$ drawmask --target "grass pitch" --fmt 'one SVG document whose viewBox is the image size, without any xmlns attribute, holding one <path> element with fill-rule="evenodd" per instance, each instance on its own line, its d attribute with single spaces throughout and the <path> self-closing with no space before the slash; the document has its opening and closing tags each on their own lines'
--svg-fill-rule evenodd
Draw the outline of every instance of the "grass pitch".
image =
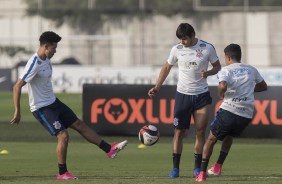
<svg viewBox="0 0 282 184">
<path fill-rule="evenodd" d="M 169 179 L 168 174 L 172 168 L 171 137 L 161 137 L 159 142 L 156 145 L 142 149 L 138 149 L 139 142 L 137 137 L 103 137 L 107 142 L 120 141 L 127 138 L 130 144 L 120 153 L 116 159 L 108 159 L 105 154 L 97 147 L 88 143 L 75 132 L 70 129 L 70 141 L 68 153 L 68 170 L 80 179 L 71 181 L 56 181 L 56 175 L 58 171 L 56 157 L 56 141 L 33 117 L 28 108 L 28 99 L 26 94 L 22 95 L 21 105 L 22 109 L 22 122 L 17 126 L 12 126 L 9 122 L 14 113 L 12 95 L 11 93 L 4 93 L 0 92 L 0 150 L 7 149 L 9 154 L 0 154 L 0 184 L 51 184 L 55 183 L 96 184 L 148 184 L 178 184 L 196 183 L 194 178 L 192 178 L 192 172 L 194 163 L 193 152 L 194 140 L 186 138 L 182 155 L 180 169 L 180 177 L 177 179 Z M 224 165 L 222 176 L 218 177 L 209 177 L 206 183 L 215 184 L 244 183 L 248 184 L 281 183 L 282 179 L 281 166 L 282 151 L 281 140 L 264 140 L 236 139 L 230 153 Z M 58 94 L 59 99 L 69 106 L 81 117 L 82 113 L 82 94 Z M 216 161 L 219 153 L 220 142 L 218 142 L 211 158 L 210 165 Z"/>
<path fill-rule="evenodd" d="M 137 137 L 127 137 L 129 144 L 115 159 L 110 159 L 97 147 L 83 141 L 70 142 L 68 154 L 68 169 L 80 179 L 72 181 L 57 181 L 55 177 L 57 173 L 57 166 L 55 150 L 56 146 L 56 142 L 28 142 L 0 142 L 0 149 L 7 149 L 10 153 L 6 155 L 0 155 L 0 183 L 13 183 L 20 184 L 27 183 L 31 184 L 36 183 L 48 184 L 55 183 L 97 183 L 118 184 L 153 183 L 159 184 L 174 183 L 196 183 L 194 178 L 192 178 L 193 162 L 193 145 L 192 140 L 187 138 L 185 141 L 181 162 L 181 168 L 180 178 L 176 179 L 169 179 L 168 174 L 172 167 L 171 149 L 170 138 L 161 138 L 159 142 L 154 146 L 141 149 L 137 148 L 139 144 Z M 240 139 L 235 142 L 231 151 L 224 165 L 222 176 L 218 177 L 208 177 L 207 183 L 255 183 L 281 183 L 282 178 L 281 169 L 281 145 L 279 140 L 274 141 L 270 140 L 248 140 Z M 215 148 L 210 164 L 216 160 L 219 152 L 219 142 Z M 105 137 L 105 139 L 111 142 L 115 140 L 120 141 L 125 137 Z"/>
</svg>

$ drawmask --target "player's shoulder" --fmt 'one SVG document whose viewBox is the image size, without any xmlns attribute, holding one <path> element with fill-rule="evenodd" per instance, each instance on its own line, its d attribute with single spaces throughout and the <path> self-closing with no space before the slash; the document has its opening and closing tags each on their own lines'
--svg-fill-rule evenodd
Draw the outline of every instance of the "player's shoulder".
<svg viewBox="0 0 282 184">
<path fill-rule="evenodd" d="M 180 43 L 175 44 L 172 48 L 172 49 L 176 50 L 180 50 L 184 49 L 184 46 Z"/>
<path fill-rule="evenodd" d="M 198 42 L 199 47 L 203 48 L 212 49 L 210 48 L 215 49 L 215 47 L 213 46 L 214 45 L 206 41 L 199 39 L 199 44 Z"/>
<path fill-rule="evenodd" d="M 34 68 L 40 67 L 42 64 L 42 62 L 39 58 L 37 54 L 35 54 L 28 60 L 27 65 L 28 66 Z"/>
</svg>

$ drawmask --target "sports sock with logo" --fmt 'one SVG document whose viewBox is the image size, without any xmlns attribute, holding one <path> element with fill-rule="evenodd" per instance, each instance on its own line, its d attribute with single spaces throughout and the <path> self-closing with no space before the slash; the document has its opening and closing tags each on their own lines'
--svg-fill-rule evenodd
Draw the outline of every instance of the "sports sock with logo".
<svg viewBox="0 0 282 184">
<path fill-rule="evenodd" d="M 209 159 L 202 159 L 201 166 L 201 171 L 202 171 L 206 172 L 207 170 L 208 165 L 209 161 Z"/>
</svg>

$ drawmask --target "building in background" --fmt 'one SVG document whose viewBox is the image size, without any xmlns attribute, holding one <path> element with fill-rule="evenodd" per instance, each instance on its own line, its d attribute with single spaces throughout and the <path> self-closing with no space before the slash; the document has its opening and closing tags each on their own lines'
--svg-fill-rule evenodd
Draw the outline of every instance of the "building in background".
<svg viewBox="0 0 282 184">
<path fill-rule="evenodd" d="M 282 23 L 280 19 L 282 12 L 275 8 L 276 11 L 266 11 L 262 8 L 258 9 L 251 9 L 250 5 L 243 4 L 249 1 L 244 0 L 238 1 L 246 6 L 234 6 L 230 8 L 229 6 L 204 6 L 202 0 L 190 0 L 193 4 L 187 4 L 188 0 L 182 0 L 174 1 L 183 5 L 179 10 L 195 11 L 195 14 L 186 17 L 179 13 L 177 8 L 174 15 L 168 16 L 159 13 L 153 7 L 160 4 L 153 4 L 148 0 L 133 0 L 135 7 L 123 8 L 118 9 L 109 5 L 105 8 L 99 8 L 101 0 L 82 0 L 76 1 L 81 5 L 71 9 L 73 12 L 80 11 L 98 10 L 96 12 L 110 12 L 107 17 L 101 20 L 101 25 L 94 31 L 90 34 L 85 31 L 80 27 L 73 28 L 68 24 L 63 22 L 61 26 L 57 27 L 57 23 L 43 16 L 36 15 L 32 16 L 27 15 L 28 4 L 25 2 L 31 1 L 36 5 L 32 10 L 40 12 L 44 11 L 52 15 L 52 12 L 65 10 L 62 6 L 46 7 L 48 0 L 0 0 L 0 46 L 23 47 L 29 51 L 35 51 L 38 45 L 38 37 L 43 31 L 52 30 L 60 34 L 63 38 L 59 45 L 57 54 L 53 59 L 56 64 L 67 58 L 74 58 L 81 64 L 88 65 L 125 66 L 152 65 L 157 66 L 163 63 L 167 58 L 171 47 L 178 42 L 175 33 L 177 26 L 182 22 L 190 22 L 196 29 L 197 37 L 212 42 L 216 48 L 221 61 L 223 63 L 223 50 L 228 43 L 237 43 L 242 46 L 243 54 L 243 62 L 258 66 L 281 66 L 282 64 L 279 59 L 282 51 L 282 45 L 280 41 L 282 38 Z M 5 54 L 5 52 L 1 52 L 0 59 L 0 68 L 7 68 L 14 67 L 18 62 L 27 60 L 31 54 L 20 52 L 12 56 Z M 86 20 L 90 26 L 95 24 L 95 19 Z M 115 15 L 122 14 L 121 18 L 115 22 Z M 136 10 L 138 15 L 133 17 L 132 11 Z"/>
</svg>

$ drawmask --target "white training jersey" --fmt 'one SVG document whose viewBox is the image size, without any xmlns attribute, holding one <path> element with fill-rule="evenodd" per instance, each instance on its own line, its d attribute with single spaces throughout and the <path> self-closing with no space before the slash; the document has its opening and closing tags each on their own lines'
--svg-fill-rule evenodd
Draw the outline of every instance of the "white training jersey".
<svg viewBox="0 0 282 184">
<path fill-rule="evenodd" d="M 20 76 L 20 80 L 21 79 L 28 83 L 27 84 L 29 99 L 29 103 L 31 112 L 35 111 L 42 107 L 47 106 L 53 103 L 56 99 L 56 98 L 54 94 L 51 80 L 52 76 L 52 69 L 51 62 L 48 58 L 45 60 L 41 60 L 37 54 L 36 52 L 29 60 L 27 63 L 23 72 Z"/>
<path fill-rule="evenodd" d="M 218 73 L 219 82 L 223 81 L 227 81 L 227 91 L 225 92 L 223 101 L 220 107 L 221 108 L 240 116 L 248 118 L 252 118 L 254 110 L 254 89 L 256 84 L 264 80 L 257 70 L 257 69 L 249 65 L 240 63 L 235 63 L 224 67 Z"/>
<path fill-rule="evenodd" d="M 211 44 L 204 41 L 198 39 L 197 44 L 191 47 L 185 47 L 180 43 L 172 47 L 169 57 L 167 62 L 171 65 L 178 63 L 179 76 L 178 81 L 177 87 L 177 91 L 183 94 L 192 95 L 197 95 L 208 91 L 208 86 L 206 78 L 201 77 L 201 71 L 207 71 L 209 63 L 215 63 L 218 59 L 215 49 Z"/>
</svg>

